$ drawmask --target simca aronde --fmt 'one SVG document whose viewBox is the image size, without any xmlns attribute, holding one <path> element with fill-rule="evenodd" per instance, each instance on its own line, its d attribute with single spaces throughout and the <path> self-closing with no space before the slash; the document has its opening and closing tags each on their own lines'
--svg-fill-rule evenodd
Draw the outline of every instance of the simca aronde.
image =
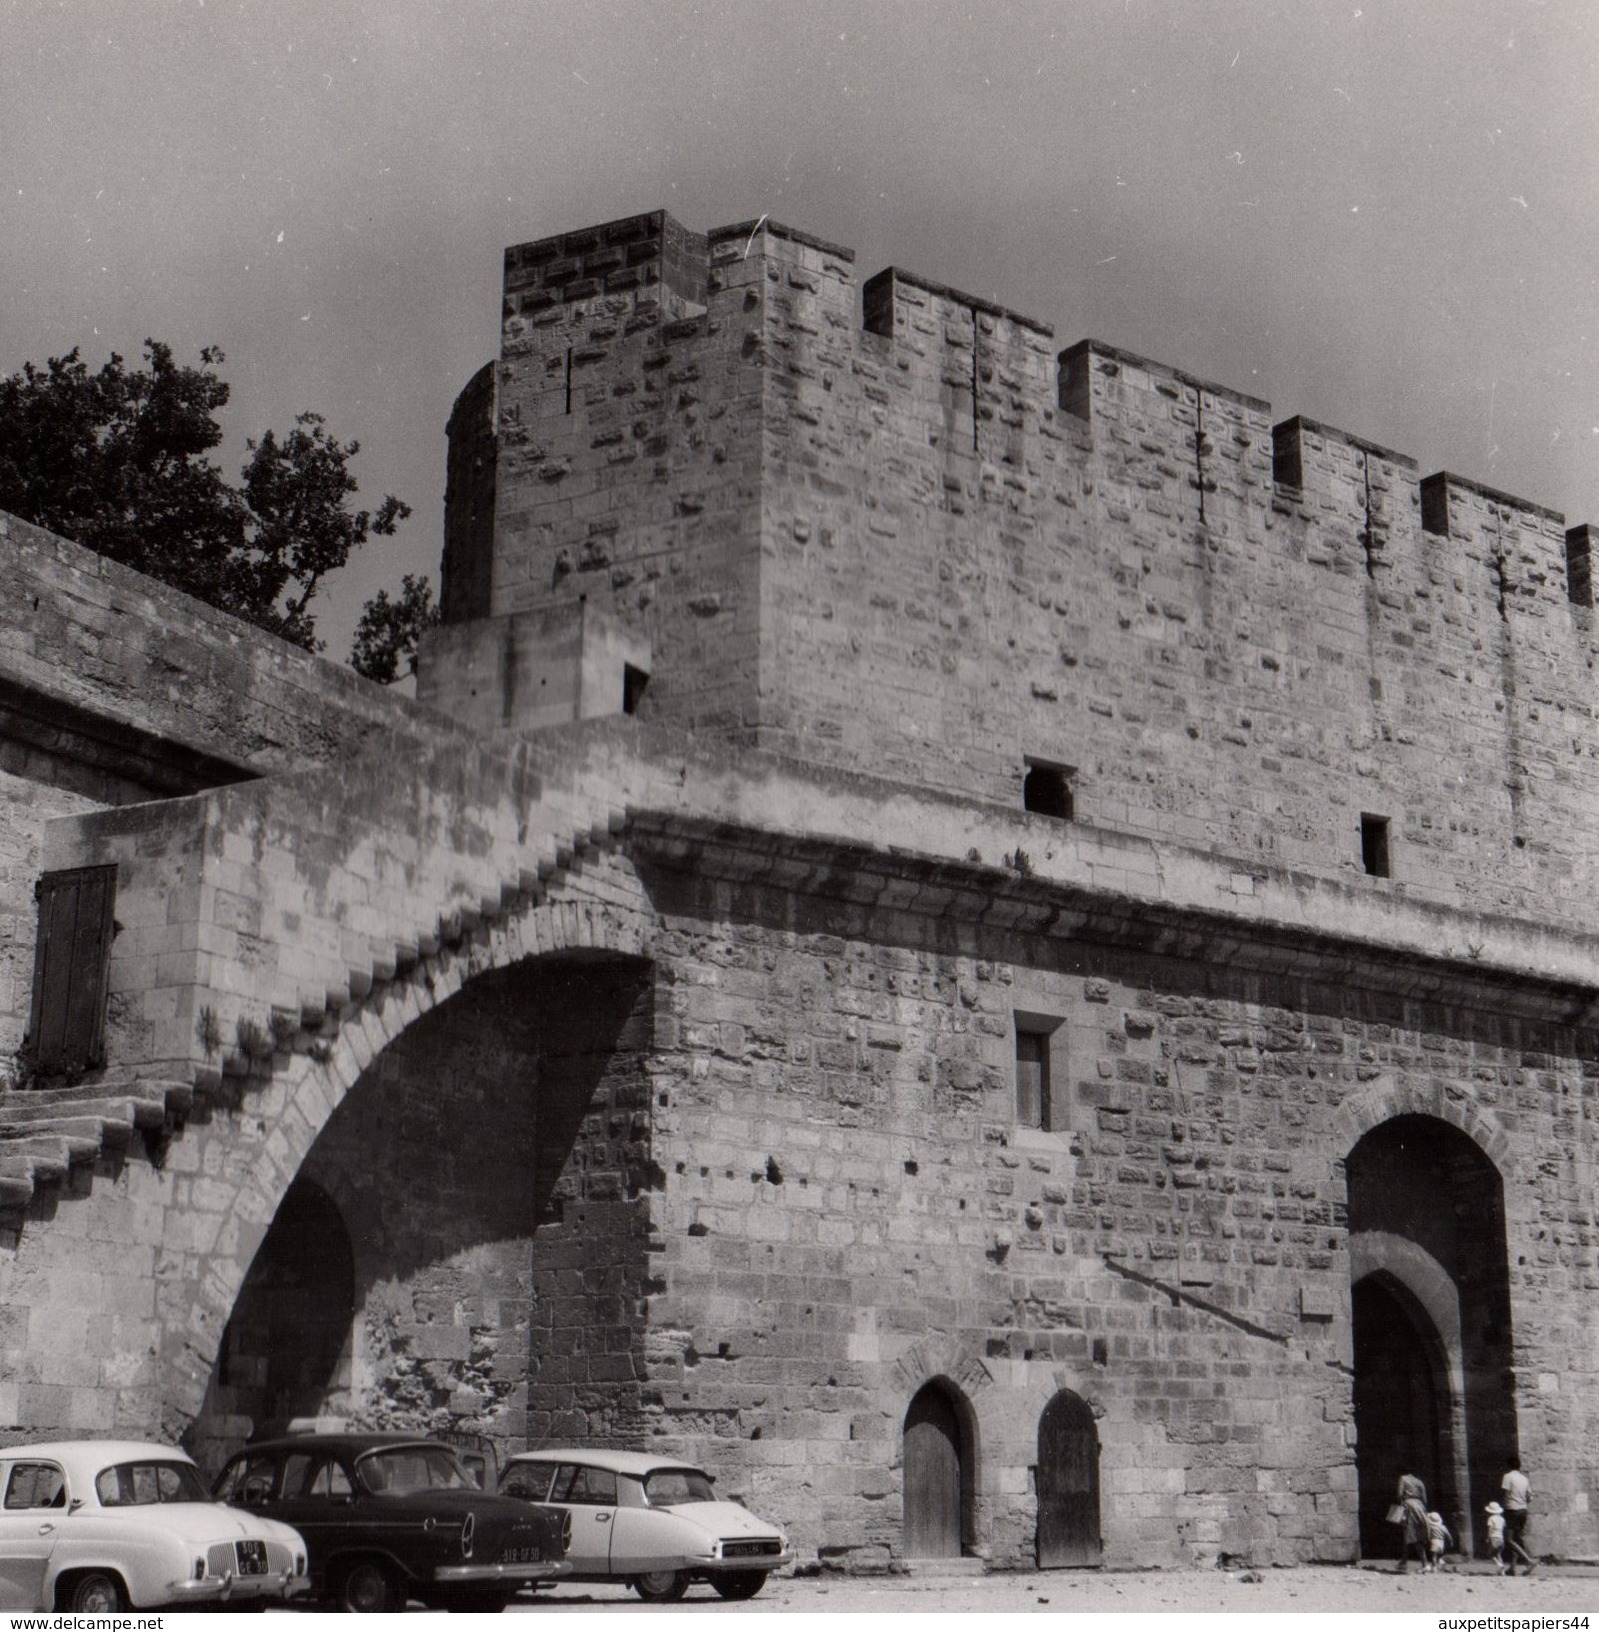
<svg viewBox="0 0 1599 1632">
<path fill-rule="evenodd" d="M 571 1515 L 570 1578 L 576 1581 L 624 1581 L 649 1602 L 680 1600 L 691 1581 L 706 1580 L 723 1599 L 747 1599 L 759 1592 L 771 1572 L 794 1561 L 786 1533 L 736 1503 L 716 1497 L 712 1476 L 695 1467 L 668 1458 L 617 1451 L 553 1449 L 513 1456 L 501 1478 L 500 1491 L 536 1505 L 566 1509 Z"/>
<path fill-rule="evenodd" d="M 193 1462 L 181 1451 L 143 1442 L 81 1441 L 32 1444 L 0 1450 L 0 1609 L 109 1613 L 132 1607 L 208 1607 L 286 1599 L 309 1589 L 306 1543 L 289 1525 L 232 1508 L 213 1499 Z"/>
</svg>

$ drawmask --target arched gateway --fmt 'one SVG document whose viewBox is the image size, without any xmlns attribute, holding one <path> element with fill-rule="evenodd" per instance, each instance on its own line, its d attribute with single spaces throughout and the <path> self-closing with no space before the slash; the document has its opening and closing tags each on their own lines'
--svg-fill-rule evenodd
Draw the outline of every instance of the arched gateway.
<svg viewBox="0 0 1599 1632">
<path fill-rule="evenodd" d="M 1445 1121 L 1407 1113 L 1383 1122 L 1360 1138 L 1347 1160 L 1360 1541 L 1365 1556 L 1398 1556 L 1399 1528 L 1384 1522 L 1400 1476 L 1408 1471 L 1424 1479 L 1430 1499 L 1468 1550 L 1472 1550 L 1477 1516 L 1497 1492 L 1499 1473 L 1517 1445 L 1503 1187 L 1498 1170 L 1472 1139 Z"/>
</svg>

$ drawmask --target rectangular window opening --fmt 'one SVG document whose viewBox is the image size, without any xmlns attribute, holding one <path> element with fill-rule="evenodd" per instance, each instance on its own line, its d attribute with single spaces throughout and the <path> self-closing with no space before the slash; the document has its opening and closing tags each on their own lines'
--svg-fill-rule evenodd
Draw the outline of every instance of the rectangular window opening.
<svg viewBox="0 0 1599 1632">
<path fill-rule="evenodd" d="M 1060 763 L 1027 758 L 1023 789 L 1024 809 L 1029 812 L 1069 821 L 1074 817 L 1074 801 L 1072 785 L 1075 768 Z"/>
<path fill-rule="evenodd" d="M 1364 812 L 1361 816 L 1361 841 L 1363 868 L 1368 875 L 1376 877 L 1391 877 L 1390 865 L 1389 818 Z"/>
<path fill-rule="evenodd" d="M 624 664 L 623 689 L 623 713 L 628 716 L 638 713 L 650 677 L 648 672 L 631 664 Z"/>
<path fill-rule="evenodd" d="M 1017 1123 L 1023 1128 L 1040 1128 L 1047 1134 L 1053 1122 L 1049 1100 L 1049 1032 L 1034 1022 L 1017 1017 Z"/>
</svg>

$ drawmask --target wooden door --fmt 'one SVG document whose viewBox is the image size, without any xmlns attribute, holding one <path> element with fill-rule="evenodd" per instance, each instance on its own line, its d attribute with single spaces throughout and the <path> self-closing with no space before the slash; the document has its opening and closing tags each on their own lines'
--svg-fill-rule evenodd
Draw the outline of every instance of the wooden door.
<svg viewBox="0 0 1599 1632">
<path fill-rule="evenodd" d="M 928 1384 L 913 1398 L 904 1423 L 904 1552 L 908 1558 L 961 1557 L 962 1465 L 960 1432 L 954 1404 L 946 1390 L 936 1384 Z"/>
<path fill-rule="evenodd" d="M 1037 1561 L 1040 1568 L 1097 1566 L 1100 1560 L 1098 1441 L 1093 1417 L 1083 1399 L 1068 1391 L 1061 1391 L 1046 1408 L 1039 1421 L 1036 1483 L 1038 1506 Z"/>
</svg>

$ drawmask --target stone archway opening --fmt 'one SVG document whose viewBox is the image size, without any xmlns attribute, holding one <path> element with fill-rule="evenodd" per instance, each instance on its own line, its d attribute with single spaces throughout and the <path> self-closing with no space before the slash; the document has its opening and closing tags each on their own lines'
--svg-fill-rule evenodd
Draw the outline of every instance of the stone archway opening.
<svg viewBox="0 0 1599 1632">
<path fill-rule="evenodd" d="M 215 1465 L 248 1437 L 295 1415 L 341 1415 L 362 1426 L 481 1435 L 506 1449 L 559 1436 L 627 1441 L 642 1434 L 642 1302 L 652 1285 L 644 1214 L 664 1178 L 651 1160 L 649 1055 L 654 1043 L 654 966 L 641 958 L 584 948 L 532 958 L 479 974 L 400 1032 L 370 1063 L 320 1126 L 246 1276 L 198 1418 L 184 1439 L 204 1465 Z M 238 1377 L 269 1374 L 259 1352 L 263 1288 L 309 1284 L 338 1265 L 343 1346 L 338 1368 L 298 1366 L 292 1400 L 283 1388 L 240 1390 Z"/>
<path fill-rule="evenodd" d="M 1478 1527 L 1474 1518 L 1495 1495 L 1506 1457 L 1515 1453 L 1517 1441 L 1503 1185 L 1498 1170 L 1472 1139 L 1446 1122 L 1423 1115 L 1401 1115 L 1374 1128 L 1357 1143 L 1347 1159 L 1353 1324 L 1354 1395 L 1361 1546 L 1366 1556 L 1398 1556 L 1398 1527 L 1383 1522 L 1402 1472 L 1416 1472 L 1465 1549 L 1472 1550 Z"/>
<path fill-rule="evenodd" d="M 903 1554 L 912 1560 L 962 1557 L 972 1542 L 975 1473 L 975 1437 L 966 1403 L 950 1384 L 936 1378 L 923 1386 L 911 1400 L 904 1422 L 903 1487 Z"/>
</svg>

